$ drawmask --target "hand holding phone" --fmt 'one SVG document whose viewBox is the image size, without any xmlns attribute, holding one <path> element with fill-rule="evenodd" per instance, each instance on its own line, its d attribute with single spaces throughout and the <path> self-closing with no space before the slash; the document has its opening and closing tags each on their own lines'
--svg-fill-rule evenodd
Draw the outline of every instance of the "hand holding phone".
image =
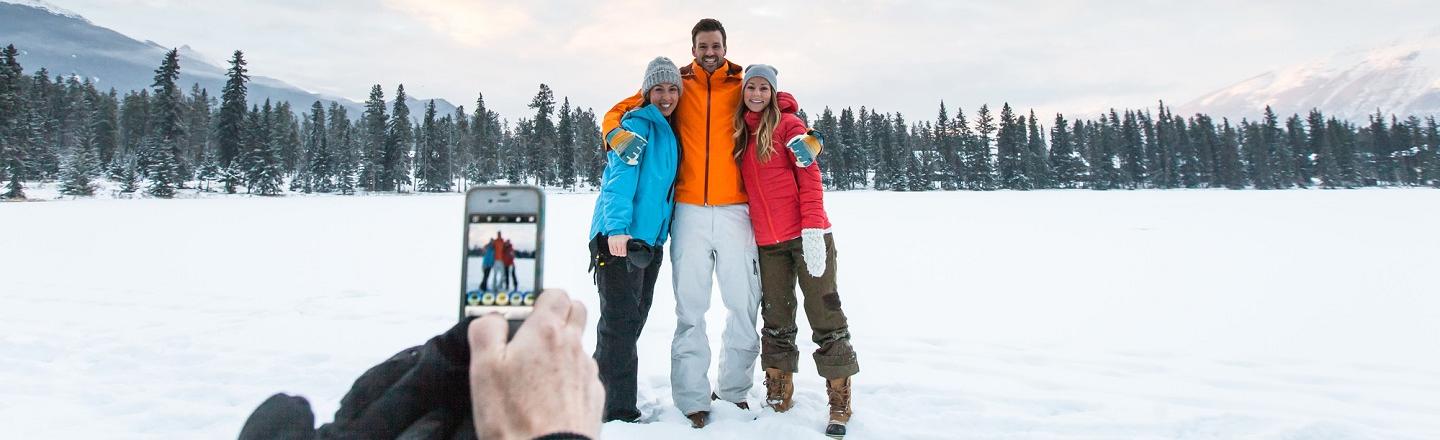
<svg viewBox="0 0 1440 440">
<path fill-rule="evenodd" d="M 469 377 L 476 431 L 479 438 L 507 438 L 528 439 L 561 432 L 575 433 L 598 438 L 604 397 L 595 360 L 587 353 L 581 341 L 587 317 L 584 305 L 569 298 L 565 291 L 547 291 L 535 305 L 535 309 L 524 329 L 507 342 L 505 325 L 498 316 L 490 315 L 474 320 L 468 330 L 471 363 Z"/>
</svg>

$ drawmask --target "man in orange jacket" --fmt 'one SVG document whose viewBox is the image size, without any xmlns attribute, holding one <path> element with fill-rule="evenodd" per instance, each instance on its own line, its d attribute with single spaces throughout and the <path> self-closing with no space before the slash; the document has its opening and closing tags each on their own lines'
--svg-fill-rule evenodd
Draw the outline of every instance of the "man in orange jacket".
<svg viewBox="0 0 1440 440">
<path fill-rule="evenodd" d="M 745 397 L 753 385 L 753 370 L 759 351 L 757 318 L 760 296 L 757 251 L 750 222 L 747 201 L 734 155 L 735 118 L 741 95 L 743 69 L 726 58 L 726 35 L 723 26 L 714 19 L 701 19 L 692 30 L 692 63 L 679 69 L 685 91 L 673 116 L 682 152 L 675 187 L 676 206 L 671 228 L 671 254 L 677 318 L 677 326 L 672 346 L 671 384 L 673 401 L 698 429 L 707 423 L 712 400 L 723 399 L 748 410 Z M 713 279 L 718 279 L 722 300 L 728 314 L 722 340 L 717 388 L 713 392 L 707 375 L 711 357 L 704 317 L 709 307 Z M 602 124 L 606 145 L 621 152 L 646 141 L 622 128 L 619 123 L 626 112 L 643 106 L 643 96 L 637 94 L 616 104 L 606 115 Z"/>
</svg>

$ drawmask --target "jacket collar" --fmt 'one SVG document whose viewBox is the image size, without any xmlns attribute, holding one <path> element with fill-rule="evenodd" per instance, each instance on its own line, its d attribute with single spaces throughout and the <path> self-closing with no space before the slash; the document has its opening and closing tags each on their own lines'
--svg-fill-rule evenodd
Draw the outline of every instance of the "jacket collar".
<svg viewBox="0 0 1440 440">
<path fill-rule="evenodd" d="M 723 75 L 727 79 L 732 78 L 738 80 L 743 79 L 743 68 L 740 66 L 731 62 L 727 59 L 723 59 L 724 63 L 716 72 Z M 681 77 L 687 79 L 700 79 L 697 73 L 705 71 L 698 64 L 698 60 L 692 60 L 692 63 L 680 68 Z M 712 80 L 715 75 L 711 75 Z"/>
</svg>

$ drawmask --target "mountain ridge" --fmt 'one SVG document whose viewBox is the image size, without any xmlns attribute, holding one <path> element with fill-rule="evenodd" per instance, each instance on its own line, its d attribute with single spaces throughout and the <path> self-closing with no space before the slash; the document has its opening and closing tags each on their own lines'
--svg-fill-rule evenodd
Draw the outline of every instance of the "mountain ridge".
<svg viewBox="0 0 1440 440">
<path fill-rule="evenodd" d="M 137 39 L 96 24 L 78 14 L 40 0 L 0 0 L 0 22 L 8 24 L 0 29 L 0 44 L 14 44 L 20 52 L 19 61 L 29 76 L 43 67 L 52 75 L 75 76 L 91 79 L 102 90 L 113 88 L 122 94 L 128 91 L 148 89 L 153 82 L 154 70 L 172 47 L 149 40 Z M 276 78 L 252 75 L 247 86 L 247 99 L 251 105 L 267 100 L 288 102 L 299 109 L 307 109 L 317 99 L 327 105 L 333 101 L 346 108 L 351 119 L 358 118 L 363 112 L 363 104 L 347 99 L 308 91 Z M 209 92 L 210 97 L 218 98 L 225 82 L 228 63 L 218 63 L 187 45 L 175 46 L 181 57 L 181 86 L 188 91 L 191 84 L 198 84 Z M 429 99 L 410 97 L 406 101 L 416 117 L 423 115 L 423 107 Z M 453 114 L 456 106 L 443 99 L 436 98 L 437 114 Z M 394 106 L 392 99 L 387 101 L 387 106 Z"/>
<path fill-rule="evenodd" d="M 1281 115 L 1306 113 L 1316 107 L 1327 115 L 1354 121 L 1362 121 L 1378 111 L 1387 115 L 1430 115 L 1440 113 L 1440 27 L 1419 34 L 1394 39 L 1382 45 L 1346 49 L 1334 54 L 1268 71 L 1206 94 L 1177 107 L 1187 113 L 1203 113 L 1233 117 L 1258 117 L 1268 105 Z"/>
</svg>

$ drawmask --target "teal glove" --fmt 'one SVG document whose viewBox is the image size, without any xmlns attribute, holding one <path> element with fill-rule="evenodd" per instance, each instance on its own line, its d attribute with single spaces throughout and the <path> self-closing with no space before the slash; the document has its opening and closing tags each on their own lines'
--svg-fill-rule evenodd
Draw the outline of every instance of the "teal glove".
<svg viewBox="0 0 1440 440">
<path fill-rule="evenodd" d="M 606 141 L 610 147 L 626 164 L 634 166 L 639 164 L 640 157 L 648 143 L 648 141 L 639 135 L 621 127 L 617 127 L 609 132 L 606 137 Z"/>
<path fill-rule="evenodd" d="M 823 148 L 823 136 L 820 132 L 810 129 L 807 133 L 793 137 L 786 145 L 796 155 L 796 167 L 805 168 L 813 164 Z"/>
</svg>

